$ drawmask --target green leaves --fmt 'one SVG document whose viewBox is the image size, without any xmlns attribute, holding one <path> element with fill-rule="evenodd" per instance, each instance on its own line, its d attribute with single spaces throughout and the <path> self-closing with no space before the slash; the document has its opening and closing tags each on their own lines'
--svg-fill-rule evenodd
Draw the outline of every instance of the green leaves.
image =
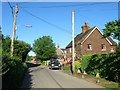
<svg viewBox="0 0 120 90">
<path fill-rule="evenodd" d="M 97 55 L 93 55 L 87 60 L 86 58 L 85 60 L 89 61 L 89 64 L 85 64 L 84 69 L 85 67 L 85 69 L 88 74 L 97 75 L 95 74 L 100 73 L 100 77 L 104 78 L 108 80 L 116 81 L 115 78 L 117 74 L 117 77 L 120 71 L 120 69 L 119 65 L 120 61 L 119 54 L 115 53 L 110 53 L 112 54 L 105 54 Z"/>
<path fill-rule="evenodd" d="M 105 24 L 105 29 L 103 29 L 103 31 L 104 35 L 102 36 L 106 37 L 111 36 L 115 39 L 118 39 L 116 40 L 120 41 L 120 20 L 114 20 L 116 21 L 107 22 L 109 23 Z"/>
<path fill-rule="evenodd" d="M 86 56 L 82 56 L 81 59 L 80 64 L 81 62 L 81 69 L 83 73 L 87 67 L 88 66 L 91 55 L 84 55 Z"/>
<path fill-rule="evenodd" d="M 14 56 L 17 56 L 21 58 L 23 62 L 25 62 L 28 52 L 32 49 L 30 45 L 23 41 L 17 40 L 14 42 L 14 54 L 13 52 Z"/>
<path fill-rule="evenodd" d="M 53 42 L 52 38 L 49 36 L 44 36 L 35 40 L 33 46 L 33 50 L 36 54 L 38 59 L 45 60 L 52 58 L 56 58 L 57 57 L 55 44 Z"/>
<path fill-rule="evenodd" d="M 13 55 L 18 57 L 24 62 L 26 59 L 28 52 L 31 50 L 31 46 L 30 45 L 23 41 L 18 40 L 14 40 L 14 48 Z M 3 38 L 2 45 L 2 53 L 6 53 L 10 54 L 10 50 L 11 46 L 10 48 L 11 42 L 11 40 L 9 36 L 5 36 L 7 37 L 1 37 Z"/>
</svg>

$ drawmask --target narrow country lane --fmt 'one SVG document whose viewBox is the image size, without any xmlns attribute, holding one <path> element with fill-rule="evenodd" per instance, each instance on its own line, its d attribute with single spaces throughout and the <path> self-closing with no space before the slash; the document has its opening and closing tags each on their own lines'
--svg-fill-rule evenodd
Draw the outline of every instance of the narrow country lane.
<svg viewBox="0 0 120 90">
<path fill-rule="evenodd" d="M 71 75 L 66 74 L 59 70 L 49 70 L 48 67 L 42 66 L 39 66 L 35 67 L 30 67 L 28 73 L 27 72 L 25 78 L 23 82 L 22 88 L 104 88 L 102 87 L 97 85 L 86 81 L 82 79 L 79 79 L 75 77 L 69 76 Z"/>
</svg>

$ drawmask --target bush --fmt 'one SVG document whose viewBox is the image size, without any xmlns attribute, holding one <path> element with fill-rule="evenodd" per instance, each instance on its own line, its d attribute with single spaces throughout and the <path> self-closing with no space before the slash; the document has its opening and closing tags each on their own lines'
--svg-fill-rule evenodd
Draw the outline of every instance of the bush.
<svg viewBox="0 0 120 90">
<path fill-rule="evenodd" d="M 80 62 L 79 61 L 75 61 L 75 70 L 78 70 L 80 67 Z"/>
<path fill-rule="evenodd" d="M 14 57 L 10 58 L 10 56 L 5 54 L 4 54 L 2 58 L 4 64 L 6 64 L 6 68 L 9 68 L 9 71 L 4 74 L 3 73 L 2 79 L 3 77 L 2 81 L 3 80 L 2 86 L 3 84 L 2 88 L 4 89 L 5 88 L 19 88 L 24 77 L 24 75 L 27 69 L 27 65 L 26 64 L 21 62 L 21 61 L 18 57 Z"/>
<path fill-rule="evenodd" d="M 86 71 L 86 69 L 88 66 L 91 55 L 86 55 L 82 56 L 80 60 L 80 65 L 81 63 L 80 67 L 82 71 L 82 72 Z"/>
<path fill-rule="evenodd" d="M 116 75 L 117 77 L 119 73 L 117 72 L 120 72 L 119 63 L 120 63 L 120 59 L 119 55 L 115 53 L 116 54 L 110 53 L 112 54 L 106 54 L 96 55 L 92 55 L 92 56 L 89 61 L 89 65 L 85 64 L 87 65 L 87 68 L 84 70 L 86 70 L 88 74 L 95 75 L 98 73 L 99 73 L 101 77 L 107 79 L 107 80 L 116 81 Z"/>
</svg>

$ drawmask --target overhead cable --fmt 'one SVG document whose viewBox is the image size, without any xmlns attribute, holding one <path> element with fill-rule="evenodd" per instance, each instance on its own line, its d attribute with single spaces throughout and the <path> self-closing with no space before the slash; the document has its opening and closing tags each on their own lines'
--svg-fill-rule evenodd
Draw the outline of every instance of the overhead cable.
<svg viewBox="0 0 120 90">
<path fill-rule="evenodd" d="M 69 34 L 73 33 L 71 32 L 70 32 L 67 30 L 63 28 L 52 23 L 47 21 L 47 20 L 44 19 L 39 17 L 28 11 L 24 9 L 22 9 L 23 11 L 36 18 L 52 26 L 56 28 L 65 32 Z"/>
</svg>

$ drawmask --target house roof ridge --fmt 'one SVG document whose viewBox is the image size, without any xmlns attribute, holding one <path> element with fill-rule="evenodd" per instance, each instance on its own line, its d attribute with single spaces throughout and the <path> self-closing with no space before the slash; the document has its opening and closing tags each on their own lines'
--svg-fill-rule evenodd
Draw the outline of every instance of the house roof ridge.
<svg viewBox="0 0 120 90">
<path fill-rule="evenodd" d="M 80 41 L 81 40 L 80 42 L 82 42 L 82 39 L 86 36 L 87 36 L 88 33 L 89 35 L 90 31 L 91 31 L 97 26 L 95 26 L 89 29 L 84 33 L 82 32 L 77 35 L 74 39 L 75 41 L 75 46 L 77 43 L 76 44 L 78 37 Z M 70 43 L 65 47 L 68 48 L 72 46 L 72 41 L 70 41 Z"/>
</svg>

